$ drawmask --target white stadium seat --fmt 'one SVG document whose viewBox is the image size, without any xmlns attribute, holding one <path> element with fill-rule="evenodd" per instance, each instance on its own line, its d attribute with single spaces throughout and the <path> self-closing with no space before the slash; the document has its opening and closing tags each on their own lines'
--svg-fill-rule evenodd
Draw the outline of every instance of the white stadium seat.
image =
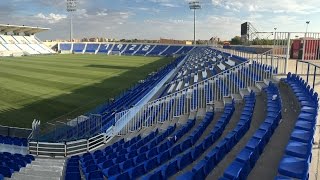
<svg viewBox="0 0 320 180">
<path fill-rule="evenodd" d="M 227 68 L 226 67 L 224 64 L 220 63 L 217 65 L 221 71 L 223 71 Z"/>
</svg>

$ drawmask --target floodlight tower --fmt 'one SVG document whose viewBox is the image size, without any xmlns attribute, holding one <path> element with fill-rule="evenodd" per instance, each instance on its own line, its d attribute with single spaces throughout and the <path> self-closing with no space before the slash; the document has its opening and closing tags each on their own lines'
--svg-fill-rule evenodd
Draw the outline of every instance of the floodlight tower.
<svg viewBox="0 0 320 180">
<path fill-rule="evenodd" d="M 189 4 L 189 8 L 194 11 L 194 45 L 196 45 L 196 10 L 201 9 L 201 6 L 199 1 L 190 1 Z"/>
<path fill-rule="evenodd" d="M 74 41 L 73 40 L 73 14 L 76 10 L 77 6 L 77 0 L 67 0 L 67 12 L 69 13 L 70 17 L 70 42 Z"/>
</svg>

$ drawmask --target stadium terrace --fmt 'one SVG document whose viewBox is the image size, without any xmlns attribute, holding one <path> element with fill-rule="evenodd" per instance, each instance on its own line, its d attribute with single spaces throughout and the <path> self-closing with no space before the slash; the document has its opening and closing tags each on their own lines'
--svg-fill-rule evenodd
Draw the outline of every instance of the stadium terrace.
<svg viewBox="0 0 320 180">
<path fill-rule="evenodd" d="M 51 48 L 35 36 L 39 33 L 52 30 L 48 28 L 0 24 L 0 179 L 31 180 L 63 179 L 70 180 L 85 179 L 89 180 L 168 179 L 188 180 L 217 179 L 221 180 L 270 179 L 285 180 L 294 179 L 311 180 L 319 178 L 320 171 L 319 154 L 320 131 L 319 108 L 320 56 L 320 33 L 296 32 L 259 32 L 250 22 L 241 24 L 241 44 L 233 45 L 228 42 L 222 43 L 212 40 L 208 44 L 198 45 L 194 35 L 194 45 L 175 44 L 108 42 L 73 42 L 71 29 L 71 41 L 57 42 Z M 68 12 L 76 11 L 75 0 L 68 0 Z M 199 2 L 195 2 L 196 10 L 201 8 Z"/>
</svg>

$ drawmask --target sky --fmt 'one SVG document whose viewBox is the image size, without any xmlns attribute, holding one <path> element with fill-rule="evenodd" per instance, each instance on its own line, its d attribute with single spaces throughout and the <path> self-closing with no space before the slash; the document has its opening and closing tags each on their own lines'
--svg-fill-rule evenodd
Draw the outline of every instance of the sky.
<svg viewBox="0 0 320 180">
<path fill-rule="evenodd" d="M 188 0 L 78 0 L 77 10 L 74 14 L 74 38 L 93 37 L 103 37 L 121 39 L 121 38 L 130 39 L 157 39 L 161 38 L 180 39 L 193 39 L 193 13 L 188 6 Z M 259 31 L 273 31 L 274 27 L 279 31 L 289 32 L 293 31 L 306 32 L 306 20 L 310 21 L 308 31 L 320 32 L 320 0 L 308 0 L 304 1 L 298 0 L 199 0 L 202 6 L 201 10 L 197 11 L 197 39 L 202 39 L 206 40 L 212 37 L 219 37 L 225 41 L 237 35 L 240 35 L 240 24 L 247 21 L 252 23 L 255 28 Z M 66 11 L 66 0 L 0 0 L 0 24 L 26 25 L 50 28 L 50 30 L 37 35 L 41 40 L 54 39 L 69 39 L 70 16 Z"/>
</svg>

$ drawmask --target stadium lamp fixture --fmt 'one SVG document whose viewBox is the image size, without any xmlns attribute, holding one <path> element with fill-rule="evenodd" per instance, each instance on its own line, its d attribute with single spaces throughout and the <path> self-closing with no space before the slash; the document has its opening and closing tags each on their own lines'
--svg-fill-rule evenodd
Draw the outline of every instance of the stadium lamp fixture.
<svg viewBox="0 0 320 180">
<path fill-rule="evenodd" d="M 306 29 L 306 34 L 308 31 L 308 26 L 310 22 L 311 21 L 306 21 L 306 26 L 307 24 Z"/>
<path fill-rule="evenodd" d="M 77 9 L 77 0 L 67 0 L 67 12 L 71 13 L 70 14 L 70 42 L 74 41 L 73 40 L 73 11 L 74 13 Z"/>
<path fill-rule="evenodd" d="M 201 6 L 199 1 L 192 1 L 190 2 L 189 3 L 189 8 L 194 11 L 194 45 L 196 45 L 196 10 L 202 9 L 201 8 Z"/>
</svg>

